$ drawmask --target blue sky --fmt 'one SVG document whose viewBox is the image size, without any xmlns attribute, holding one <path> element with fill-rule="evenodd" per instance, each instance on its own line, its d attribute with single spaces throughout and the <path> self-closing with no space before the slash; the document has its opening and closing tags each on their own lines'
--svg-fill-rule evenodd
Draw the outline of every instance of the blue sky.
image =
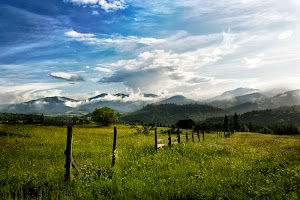
<svg viewBox="0 0 300 200">
<path fill-rule="evenodd" d="M 250 87 L 268 91 L 273 88 L 300 89 L 300 4 L 298 0 L 271 0 L 267 1 L 255 0 L 179 0 L 175 1 L 143 0 L 45 0 L 41 1 L 31 0 L 5 0 L 0 3 L 0 104 L 13 103 L 49 96 L 65 96 L 73 98 L 82 99 L 104 92 L 109 93 L 153 93 L 165 96 L 181 94 L 193 99 L 204 99 L 238 87 Z"/>
</svg>

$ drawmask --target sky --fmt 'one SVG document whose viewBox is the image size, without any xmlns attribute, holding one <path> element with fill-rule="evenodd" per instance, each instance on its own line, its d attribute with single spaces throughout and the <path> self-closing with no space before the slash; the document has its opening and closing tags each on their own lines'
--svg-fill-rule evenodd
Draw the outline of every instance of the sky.
<svg viewBox="0 0 300 200">
<path fill-rule="evenodd" d="M 239 87 L 246 87 L 264 90 L 276 88 L 300 89 L 300 0 L 270 0 L 266 1 L 256 0 L 149 0 L 47 0 L 40 1 L 32 0 L 1 0 L 0 5 L 0 104 L 16 103 L 49 96 L 63 96 L 78 99 L 84 99 L 102 93 L 126 93 L 133 94 L 152 93 L 163 96 L 169 96 L 180 94 L 192 99 L 199 100 L 205 99 Z"/>
</svg>

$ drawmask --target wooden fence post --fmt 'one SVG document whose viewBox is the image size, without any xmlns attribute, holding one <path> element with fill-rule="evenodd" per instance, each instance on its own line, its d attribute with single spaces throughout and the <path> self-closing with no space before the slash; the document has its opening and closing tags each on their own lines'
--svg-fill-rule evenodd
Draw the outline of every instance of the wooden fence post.
<svg viewBox="0 0 300 200">
<path fill-rule="evenodd" d="M 157 137 L 157 128 L 155 128 L 155 148 L 156 152 L 158 148 Z"/>
<path fill-rule="evenodd" d="M 203 142 L 204 140 L 204 135 L 205 131 L 203 130 L 202 129 L 203 137 Z"/>
<path fill-rule="evenodd" d="M 197 129 L 198 142 L 199 141 L 200 143 L 200 138 L 199 129 Z"/>
<path fill-rule="evenodd" d="M 169 130 L 168 133 L 169 139 L 168 137 L 169 142 L 168 143 L 169 147 L 171 147 L 171 130 Z"/>
<path fill-rule="evenodd" d="M 188 142 L 188 133 L 186 131 L 186 142 Z"/>
<path fill-rule="evenodd" d="M 192 130 L 192 140 L 194 143 L 194 132 Z"/>
<path fill-rule="evenodd" d="M 67 145 L 65 153 L 66 157 L 66 162 L 65 166 L 66 170 L 65 179 L 67 181 L 71 181 L 72 177 L 71 168 L 72 170 L 72 126 L 67 126 Z"/>
<path fill-rule="evenodd" d="M 180 144 L 180 131 L 178 127 L 177 134 L 178 144 Z"/>
<path fill-rule="evenodd" d="M 112 167 L 114 167 L 116 158 L 115 155 L 116 148 L 117 134 L 117 127 L 114 127 L 114 134 L 113 149 L 112 163 Z"/>
</svg>

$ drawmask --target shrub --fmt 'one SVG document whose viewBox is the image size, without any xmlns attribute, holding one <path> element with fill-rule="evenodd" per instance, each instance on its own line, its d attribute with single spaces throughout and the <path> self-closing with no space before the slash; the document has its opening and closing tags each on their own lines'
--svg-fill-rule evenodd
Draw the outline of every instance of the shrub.
<svg viewBox="0 0 300 200">
<path fill-rule="evenodd" d="M 264 128 L 260 129 L 260 131 L 258 132 L 265 134 L 273 134 L 273 130 L 272 130 L 266 126 Z"/>
<path fill-rule="evenodd" d="M 249 129 L 248 128 L 245 124 L 241 127 L 240 132 L 249 132 Z"/>
</svg>

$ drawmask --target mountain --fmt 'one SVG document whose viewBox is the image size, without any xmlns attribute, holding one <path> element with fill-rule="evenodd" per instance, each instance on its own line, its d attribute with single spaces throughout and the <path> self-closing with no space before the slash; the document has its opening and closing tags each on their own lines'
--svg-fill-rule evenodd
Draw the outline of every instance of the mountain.
<svg viewBox="0 0 300 200">
<path fill-rule="evenodd" d="M 245 103 L 252 103 L 265 100 L 268 98 L 267 96 L 260 93 L 250 93 L 252 94 L 248 94 L 240 96 L 236 96 L 228 99 L 218 100 L 208 103 L 209 104 L 213 106 L 219 107 L 222 108 L 228 108 L 238 106 Z"/>
<path fill-rule="evenodd" d="M 147 104 L 147 102 L 141 101 L 126 101 L 126 102 L 118 100 L 110 101 L 106 101 L 100 100 L 102 101 L 94 101 L 87 103 L 81 105 L 77 107 L 77 110 L 84 113 L 88 113 L 92 112 L 97 108 L 105 107 L 105 106 L 109 107 L 117 112 L 123 113 L 124 112 L 128 112 L 141 109 L 142 108 Z"/>
<path fill-rule="evenodd" d="M 156 104 L 173 104 L 182 105 L 196 103 L 196 101 L 189 99 L 181 95 L 178 95 L 171 97 L 167 99 L 161 101 Z"/>
<path fill-rule="evenodd" d="M 191 119 L 196 122 L 205 120 L 206 118 L 218 116 L 224 116 L 228 112 L 222 109 L 213 107 L 209 105 L 201 104 L 175 105 L 177 104 L 152 104 L 146 106 L 142 109 L 137 111 L 126 113 L 121 116 L 121 120 L 128 122 L 134 121 L 138 120 L 147 123 L 156 123 L 156 124 L 160 123 L 165 125 L 169 125 L 174 124 L 179 120 L 186 119 Z"/>
<path fill-rule="evenodd" d="M 51 115 L 49 114 L 78 115 L 82 115 L 93 112 L 95 108 L 98 108 L 106 106 L 111 108 L 120 113 L 135 111 L 142 109 L 143 107 L 156 101 L 159 97 L 154 94 L 145 94 L 137 96 L 130 96 L 130 94 L 122 94 L 124 93 L 112 94 L 103 93 L 85 100 L 76 100 L 65 97 L 51 97 L 41 98 L 18 104 L 5 105 L 1 105 L 0 113 L 1 112 L 31 114 L 44 114 Z M 239 88 L 235 90 L 225 92 L 221 95 L 211 99 L 218 99 L 220 100 L 211 101 L 209 105 L 225 109 L 229 112 L 243 113 L 254 110 L 272 109 L 284 106 L 300 105 L 300 90 L 294 90 L 279 94 L 272 97 L 268 97 L 262 93 L 254 92 L 257 89 L 243 88 Z M 181 105 L 196 104 L 197 102 L 191 99 L 189 99 L 181 95 L 177 95 L 155 103 L 155 105 L 164 104 L 172 104 Z M 247 93 L 242 95 L 237 94 Z"/>
<path fill-rule="evenodd" d="M 102 93 L 98 95 L 87 99 L 89 100 L 87 101 L 90 101 L 98 99 L 100 100 L 100 99 L 104 98 L 110 94 L 107 93 Z M 130 95 L 128 94 L 118 93 L 116 94 L 111 94 L 112 96 L 117 97 L 121 97 L 121 99 L 126 98 L 124 97 L 129 97 Z M 154 98 L 158 97 L 157 95 L 153 94 L 143 94 L 144 97 L 149 98 Z"/>
<path fill-rule="evenodd" d="M 70 98 L 64 97 L 51 97 L 41 98 L 22 103 L 16 104 L 7 105 L 3 105 L 0 111 L 3 112 L 13 113 L 34 114 L 59 114 L 70 115 L 85 114 L 93 112 L 97 108 L 106 106 L 111 108 L 118 112 L 126 112 L 138 110 L 142 108 L 150 102 L 147 100 L 154 100 L 152 99 L 158 96 L 154 94 L 142 94 L 146 98 L 142 100 L 132 100 L 124 99 L 131 95 L 119 93 L 115 94 L 102 93 L 100 94 L 89 98 L 85 100 L 75 100 Z"/>
<path fill-rule="evenodd" d="M 88 97 L 88 101 L 91 101 L 96 99 L 103 98 L 108 95 L 107 93 L 103 93 L 101 94 L 100 94 L 96 96 L 89 98 Z"/>
<path fill-rule="evenodd" d="M 205 102 L 210 102 L 224 100 L 229 100 L 237 96 L 240 96 L 256 92 L 260 91 L 258 89 L 248 88 L 236 88 L 238 89 L 227 91 L 225 92 L 220 95 L 206 100 Z"/>
<path fill-rule="evenodd" d="M 56 97 L 51 97 L 41 98 L 36 100 L 32 100 L 24 103 L 8 105 L 8 106 L 1 110 L 1 112 L 18 113 L 30 114 L 35 113 L 42 114 L 40 113 L 49 114 L 55 114 L 64 113 L 73 110 L 73 107 L 76 106 L 81 103 L 81 101 L 76 100 L 65 97 L 60 97 L 54 96 Z"/>
<path fill-rule="evenodd" d="M 285 106 L 289 106 L 300 105 L 300 90 L 292 90 L 269 98 L 265 96 L 262 96 L 256 99 L 253 99 L 253 101 L 246 102 L 238 105 L 236 105 L 230 108 L 229 109 L 238 113 L 242 113 L 247 112 L 254 110 L 258 110 L 273 109 Z"/>
</svg>

